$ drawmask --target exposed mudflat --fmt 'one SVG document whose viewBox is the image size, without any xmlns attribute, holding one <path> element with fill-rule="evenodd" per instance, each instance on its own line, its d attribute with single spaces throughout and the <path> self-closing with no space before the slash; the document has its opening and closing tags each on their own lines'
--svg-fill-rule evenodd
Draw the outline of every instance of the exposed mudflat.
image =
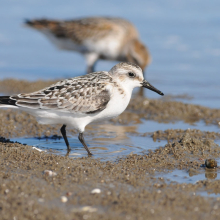
<svg viewBox="0 0 220 220">
<path fill-rule="evenodd" d="M 168 219 L 220 219 L 220 181 L 217 177 L 219 172 L 219 168 L 212 169 L 204 168 L 205 160 L 210 158 L 219 160 L 220 156 L 219 146 L 216 141 L 220 139 L 220 132 L 203 131 L 199 129 L 171 129 L 140 133 L 133 129 L 126 131 L 138 138 L 147 137 L 155 141 L 168 142 L 155 150 L 149 150 L 139 155 L 135 154 L 124 155 L 113 161 L 104 161 L 90 157 L 72 158 L 56 155 L 51 152 L 40 152 L 27 145 L 11 142 L 6 138 L 25 137 L 51 137 L 59 134 L 60 125 L 54 126 L 39 125 L 33 117 L 23 112 L 0 109 L 0 117 L 0 176 L 0 213 L 1 219 L 96 219 Z M 220 121 L 220 110 L 175 101 L 173 97 L 156 100 L 136 97 L 131 102 L 126 111 L 118 117 L 109 121 L 109 125 L 129 125 L 138 124 L 143 119 L 166 123 L 180 121 L 191 124 L 201 121 L 217 127 Z M 53 83 L 41 81 L 29 83 L 24 81 L 6 80 L 0 82 L 0 93 L 6 92 L 9 94 L 14 93 L 35 91 Z M 205 178 L 194 183 L 179 183 L 166 179 L 164 175 L 180 169 L 190 176 L 204 174 Z M 100 135 L 100 130 L 87 129 L 87 136 Z M 73 134 L 78 134 L 73 130 L 67 130 Z"/>
</svg>

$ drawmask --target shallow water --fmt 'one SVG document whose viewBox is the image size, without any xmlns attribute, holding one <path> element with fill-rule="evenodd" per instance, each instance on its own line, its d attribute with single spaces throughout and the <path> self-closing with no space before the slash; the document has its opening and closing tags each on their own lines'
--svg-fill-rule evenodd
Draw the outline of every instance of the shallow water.
<svg viewBox="0 0 220 220">
<path fill-rule="evenodd" d="M 146 133 L 151 133 L 157 130 L 159 126 L 161 130 L 172 129 L 177 129 L 181 127 L 183 130 L 190 129 L 199 129 L 203 131 L 209 131 L 218 132 L 219 130 L 218 126 L 211 125 L 204 127 L 200 129 L 204 124 L 203 122 L 199 122 L 192 125 L 187 124 L 183 122 L 171 123 L 159 123 L 154 121 L 150 121 L 142 120 L 143 123 L 129 126 L 106 124 L 108 123 L 102 124 L 89 125 L 87 130 L 90 131 L 94 130 L 97 135 L 86 135 L 86 131 L 84 136 L 89 148 L 94 155 L 93 158 L 98 158 L 103 161 L 108 160 L 115 161 L 118 157 L 122 157 L 131 153 L 138 154 L 145 153 L 149 150 L 154 150 L 159 147 L 167 145 L 167 141 L 163 140 L 154 142 L 150 136 L 141 136 L 141 134 Z M 28 137 L 26 138 L 13 138 L 9 140 L 21 142 L 23 144 L 27 144 L 48 152 L 48 151 L 52 150 L 55 154 L 66 155 L 66 146 L 64 141 L 62 137 L 56 139 L 50 138 L 34 138 Z M 87 153 L 78 139 L 77 136 L 70 136 L 69 134 L 68 138 L 72 150 L 69 156 L 72 157 L 78 157 L 87 156 Z M 216 144 L 220 144 L 220 140 L 216 140 Z"/>
<path fill-rule="evenodd" d="M 88 126 L 88 131 L 95 130 L 98 136 L 92 135 L 87 136 L 85 131 L 84 137 L 89 148 L 94 155 L 93 157 L 101 159 L 103 161 L 108 160 L 115 161 L 118 157 L 122 157 L 123 155 L 127 155 L 131 153 L 139 154 L 150 149 L 155 149 L 166 144 L 166 141 L 158 141 L 154 142 L 151 137 L 141 137 L 137 136 L 138 125 L 134 126 L 126 126 L 107 124 L 97 124 Z M 66 155 L 66 146 L 64 141 L 62 137 L 55 139 L 51 138 L 45 139 L 47 138 L 34 138 L 28 137 L 26 138 L 13 138 L 9 140 L 13 141 L 17 141 L 23 144 L 27 144 L 48 152 L 51 148 L 56 154 Z M 87 152 L 79 141 L 77 136 L 68 136 L 68 140 L 69 140 L 72 151 L 70 153 L 69 157 L 78 157 L 87 156 Z"/>
<path fill-rule="evenodd" d="M 183 121 L 178 121 L 174 123 L 159 123 L 155 121 L 149 120 L 142 120 L 143 123 L 138 126 L 137 130 L 139 133 L 152 132 L 159 130 L 176 129 L 184 129 L 182 130 L 191 129 L 197 129 L 202 131 L 219 132 L 219 127 L 215 125 L 207 125 L 202 121 L 200 121 L 191 125 L 187 123 L 181 122 Z"/>
<path fill-rule="evenodd" d="M 161 177 L 165 179 L 166 181 L 170 182 L 183 183 L 187 183 L 196 184 L 198 181 L 208 179 L 220 179 L 220 171 L 217 167 L 217 169 L 213 169 L 205 170 L 205 167 L 204 170 L 199 172 L 200 173 L 191 175 L 188 171 L 184 170 L 175 170 L 169 173 L 159 174 L 158 173 L 157 177 Z M 220 160 L 218 160 L 218 162 L 219 164 Z"/>
<path fill-rule="evenodd" d="M 219 180 L 220 178 L 220 172 L 219 168 L 211 169 L 205 169 L 204 167 L 197 173 L 190 173 L 189 171 L 183 170 L 177 170 L 177 169 L 171 172 L 167 173 L 160 173 L 155 176 L 161 179 L 162 178 L 166 181 L 164 182 L 173 183 L 177 183 L 184 184 L 182 183 L 191 184 L 195 184 L 200 181 L 205 180 L 213 181 L 215 180 Z M 206 191 L 198 191 L 193 195 L 200 195 L 206 197 L 219 197 L 220 195 L 219 193 L 213 193 Z M 217 161 L 218 165 L 220 161 L 220 159 L 219 158 Z"/>
</svg>

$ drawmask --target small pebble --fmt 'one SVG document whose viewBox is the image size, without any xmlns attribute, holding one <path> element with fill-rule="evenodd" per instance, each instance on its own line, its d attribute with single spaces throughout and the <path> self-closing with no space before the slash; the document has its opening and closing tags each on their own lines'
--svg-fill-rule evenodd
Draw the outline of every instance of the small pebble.
<svg viewBox="0 0 220 220">
<path fill-rule="evenodd" d="M 68 192 L 67 191 L 66 196 L 71 196 L 72 194 L 72 192 Z"/>
<path fill-rule="evenodd" d="M 44 173 L 46 176 L 50 176 L 50 177 L 58 175 L 57 174 L 57 173 L 50 170 L 45 170 Z"/>
<path fill-rule="evenodd" d="M 65 196 L 61 196 L 61 202 L 66 203 L 68 200 L 69 199 Z"/>
<path fill-rule="evenodd" d="M 43 198 L 40 198 L 39 197 L 38 202 L 43 203 L 44 201 L 44 199 Z"/>
<path fill-rule="evenodd" d="M 9 189 L 7 189 L 3 192 L 6 194 L 10 193 L 9 192 Z"/>
<path fill-rule="evenodd" d="M 83 207 L 82 207 L 81 211 L 88 212 L 96 212 L 97 210 L 97 208 L 93 208 L 92 206 L 85 206 Z"/>
<path fill-rule="evenodd" d="M 192 176 L 200 174 L 199 173 L 199 171 L 193 168 L 191 168 L 188 170 L 190 178 Z"/>
<path fill-rule="evenodd" d="M 44 151 L 36 147 L 33 147 L 31 148 L 40 152 Z"/>
<path fill-rule="evenodd" d="M 148 99 L 147 101 L 146 99 L 143 103 L 143 105 L 148 105 L 149 103 Z"/>
<path fill-rule="evenodd" d="M 205 166 L 208 168 L 216 168 L 217 166 L 217 161 L 214 159 L 207 159 L 205 162 Z"/>
<path fill-rule="evenodd" d="M 91 194 L 97 194 L 101 193 L 101 190 L 97 188 L 95 190 L 94 188 L 91 192 Z"/>
</svg>

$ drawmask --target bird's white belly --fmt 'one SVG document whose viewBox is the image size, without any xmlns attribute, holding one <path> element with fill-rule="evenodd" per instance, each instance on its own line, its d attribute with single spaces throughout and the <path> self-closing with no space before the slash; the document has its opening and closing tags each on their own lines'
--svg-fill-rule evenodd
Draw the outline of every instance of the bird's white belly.
<svg viewBox="0 0 220 220">
<path fill-rule="evenodd" d="M 95 53 L 99 56 L 108 59 L 113 59 L 111 60 L 117 59 L 120 55 L 121 57 L 121 52 L 122 36 L 118 36 L 112 37 L 114 36 L 109 36 L 102 38 L 97 39 L 95 38 L 90 38 L 84 39 L 84 41 L 80 44 L 75 43 L 74 41 L 68 38 L 58 38 L 48 30 L 42 30 L 41 32 L 54 44 L 59 48 L 65 50 L 72 50 L 77 51 L 83 53 Z"/>
<path fill-rule="evenodd" d="M 111 37 L 113 36 L 108 36 L 110 37 L 105 37 L 105 38 L 94 41 L 92 38 L 92 40 L 88 39 L 84 42 L 84 44 L 89 51 L 92 52 L 99 54 L 99 56 L 104 57 L 107 59 L 115 59 L 119 56 L 121 48 L 121 40 L 117 38 L 115 39 Z"/>
<path fill-rule="evenodd" d="M 36 117 L 36 120 L 41 124 L 64 124 L 72 127 L 82 132 L 83 131 L 85 126 L 91 122 L 93 118 L 89 115 L 82 114 L 72 113 L 68 111 L 64 112 L 65 111 L 53 110 L 49 110 L 40 109 L 32 111 L 31 109 L 21 108 L 23 110 Z"/>
</svg>

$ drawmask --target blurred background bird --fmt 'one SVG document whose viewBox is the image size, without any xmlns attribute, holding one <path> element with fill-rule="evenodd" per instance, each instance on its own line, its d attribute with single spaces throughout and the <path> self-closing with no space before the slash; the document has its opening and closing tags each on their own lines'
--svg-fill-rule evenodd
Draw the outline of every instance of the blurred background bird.
<svg viewBox="0 0 220 220">
<path fill-rule="evenodd" d="M 144 70 L 151 61 L 151 58 L 148 50 L 139 39 L 138 31 L 136 29 L 129 21 L 119 18 L 101 17 L 90 17 L 86 18 L 71 20 L 49 20 L 45 19 L 35 20 L 26 20 L 26 24 L 42 33 L 54 44 L 60 49 L 76 51 L 84 55 L 87 65 L 87 73 L 94 72 L 94 66 L 99 59 L 106 60 L 127 61 L 138 65 Z"/>
</svg>

